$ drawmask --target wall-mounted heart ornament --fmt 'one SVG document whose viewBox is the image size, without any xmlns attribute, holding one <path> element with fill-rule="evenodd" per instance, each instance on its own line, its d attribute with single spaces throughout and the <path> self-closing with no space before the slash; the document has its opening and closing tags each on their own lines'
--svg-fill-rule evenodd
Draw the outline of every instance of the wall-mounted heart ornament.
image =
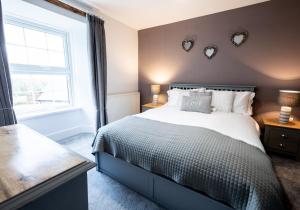
<svg viewBox="0 0 300 210">
<path fill-rule="evenodd" d="M 186 40 L 183 40 L 182 44 L 182 48 L 187 52 L 188 52 L 193 48 L 194 44 L 194 40 L 188 39 L 184 39 Z"/>
<path fill-rule="evenodd" d="M 246 31 L 242 32 L 238 32 L 234 33 L 231 37 L 231 42 L 237 47 L 241 46 L 241 45 L 247 41 L 248 37 L 248 32 Z"/>
<path fill-rule="evenodd" d="M 205 47 L 203 53 L 204 51 L 204 55 L 209 59 L 212 59 L 216 54 L 218 50 L 217 46 L 216 46 L 212 45 L 214 46 L 209 46 Z"/>
</svg>

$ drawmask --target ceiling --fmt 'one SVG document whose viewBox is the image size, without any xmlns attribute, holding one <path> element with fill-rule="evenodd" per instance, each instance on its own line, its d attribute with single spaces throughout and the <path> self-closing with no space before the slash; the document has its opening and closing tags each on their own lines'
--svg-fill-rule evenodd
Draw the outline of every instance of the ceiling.
<svg viewBox="0 0 300 210">
<path fill-rule="evenodd" d="M 103 13 L 131 27 L 139 30 L 142 29 L 175 22 L 206 15 L 233 9 L 267 1 L 268 0 L 79 0 L 96 8 Z"/>
</svg>

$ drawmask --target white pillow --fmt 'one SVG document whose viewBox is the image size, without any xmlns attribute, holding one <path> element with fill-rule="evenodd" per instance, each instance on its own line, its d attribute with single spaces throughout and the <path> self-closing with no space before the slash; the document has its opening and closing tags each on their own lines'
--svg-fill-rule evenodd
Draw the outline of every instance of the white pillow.
<svg viewBox="0 0 300 210">
<path fill-rule="evenodd" d="M 235 95 L 234 92 L 228 91 L 217 91 L 213 90 L 212 99 L 212 103 L 211 105 L 215 108 L 217 112 L 232 112 L 234 99 Z"/>
<path fill-rule="evenodd" d="M 253 109 L 252 105 L 254 100 L 255 94 L 253 91 L 250 95 L 249 102 L 248 111 L 248 115 L 253 115 Z"/>
<path fill-rule="evenodd" d="M 170 90 L 167 91 L 168 97 L 168 103 L 166 103 L 170 106 L 175 106 L 179 107 L 181 105 L 182 97 L 182 96 L 186 95 L 187 97 L 189 94 L 189 92 L 181 89 L 175 89 L 177 88 Z"/>
<path fill-rule="evenodd" d="M 168 101 L 167 105 L 169 106 L 173 106 L 180 107 L 182 102 L 182 97 L 185 96 L 189 96 L 189 92 L 192 91 L 205 92 L 205 88 L 201 88 L 195 89 L 186 90 L 174 88 L 175 89 L 169 90 L 167 91 L 168 97 Z"/>
<path fill-rule="evenodd" d="M 252 107 L 253 99 L 255 95 L 255 93 L 246 91 L 244 92 L 235 92 L 235 97 L 233 107 L 233 112 L 248 115 L 252 115 Z"/>
<path fill-rule="evenodd" d="M 204 88 L 196 88 L 198 89 L 194 89 L 186 90 L 190 92 L 193 91 L 198 92 L 202 92 L 202 93 L 206 91 L 206 89 Z"/>
</svg>

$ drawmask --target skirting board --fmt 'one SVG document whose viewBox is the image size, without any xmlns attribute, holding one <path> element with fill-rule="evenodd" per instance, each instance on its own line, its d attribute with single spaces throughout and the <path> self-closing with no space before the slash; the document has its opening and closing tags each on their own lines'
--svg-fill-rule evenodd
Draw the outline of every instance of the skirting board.
<svg viewBox="0 0 300 210">
<path fill-rule="evenodd" d="M 75 126 L 77 127 L 68 128 L 70 129 L 61 130 L 57 132 L 51 133 L 47 135 L 45 135 L 49 138 L 54 140 L 58 142 L 63 139 L 77 135 L 83 133 L 95 133 L 95 131 L 93 127 L 91 126 Z"/>
</svg>

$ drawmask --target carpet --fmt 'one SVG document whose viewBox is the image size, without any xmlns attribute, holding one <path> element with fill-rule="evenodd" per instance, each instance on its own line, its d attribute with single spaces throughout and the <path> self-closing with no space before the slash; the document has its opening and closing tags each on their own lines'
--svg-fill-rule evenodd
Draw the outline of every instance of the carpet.
<svg viewBox="0 0 300 210">
<path fill-rule="evenodd" d="M 300 162 L 280 156 L 273 155 L 271 156 L 275 172 L 285 192 L 287 198 L 286 198 L 288 203 L 289 209 L 298 210 L 300 210 Z"/>
<path fill-rule="evenodd" d="M 89 210 L 158 210 L 162 209 L 161 207 L 139 194 L 133 191 L 102 173 L 98 172 L 94 168 L 88 172 L 88 190 Z M 93 139 L 93 135 L 89 134 L 82 134 L 77 136 L 76 136 L 59 141 L 59 143 L 81 155 L 93 161 L 94 161 L 94 157 L 91 153 L 91 146 Z"/>
</svg>

